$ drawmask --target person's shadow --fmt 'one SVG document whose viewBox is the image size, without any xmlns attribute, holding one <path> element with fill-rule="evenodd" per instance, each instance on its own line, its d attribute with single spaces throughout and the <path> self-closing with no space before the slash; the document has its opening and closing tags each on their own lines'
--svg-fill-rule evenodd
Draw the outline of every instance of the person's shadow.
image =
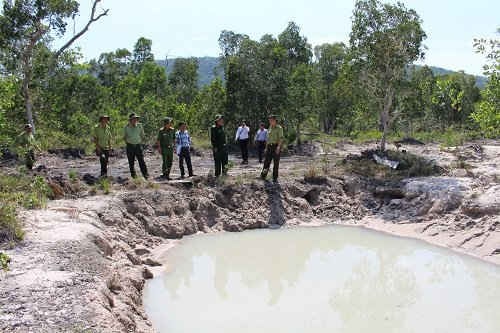
<svg viewBox="0 0 500 333">
<path fill-rule="evenodd" d="M 269 211 L 269 216 L 268 220 L 269 228 L 274 229 L 278 229 L 285 224 L 286 220 L 284 212 L 282 193 L 282 189 L 280 183 L 273 183 L 266 181 L 265 184 L 265 188 L 268 198 Z"/>
</svg>

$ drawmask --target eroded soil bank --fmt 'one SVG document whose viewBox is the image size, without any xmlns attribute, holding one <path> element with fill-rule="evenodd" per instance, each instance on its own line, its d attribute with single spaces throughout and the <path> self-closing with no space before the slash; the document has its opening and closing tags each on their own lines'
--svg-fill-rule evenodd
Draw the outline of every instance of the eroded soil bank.
<svg viewBox="0 0 500 333">
<path fill-rule="evenodd" d="M 0 331 L 25 332 L 154 332 L 142 308 L 142 291 L 146 279 L 151 278 L 161 254 L 183 236 L 199 232 L 240 231 L 248 229 L 336 223 L 357 225 L 421 239 L 500 264 L 500 192 L 497 163 L 500 158 L 500 149 L 496 142 L 491 142 L 476 154 L 464 152 L 477 150 L 466 145 L 454 151 L 441 151 L 435 147 L 408 147 L 450 169 L 445 176 L 382 181 L 343 169 L 340 162 L 345 155 L 360 148 L 350 144 L 344 144 L 328 151 L 329 155 L 284 159 L 284 176 L 279 186 L 255 179 L 258 164 L 232 169 L 233 176 L 224 184 L 215 184 L 205 176 L 197 177 L 191 182 L 158 183 L 151 188 L 118 186 L 108 195 L 84 195 L 78 198 L 51 201 L 45 210 L 22 212 L 28 233 L 24 242 L 6 253 L 12 258 L 9 272 L 0 274 Z M 333 165 L 327 175 L 313 175 L 303 178 L 311 163 Z M 208 166 L 199 156 L 195 161 L 202 175 Z M 55 164 L 61 169 L 79 168 L 67 165 L 75 161 L 63 161 Z M 115 172 L 124 172 L 120 168 L 125 163 L 123 158 L 115 161 Z M 325 163 L 325 158 L 332 158 L 331 162 Z M 449 167 L 459 161 L 458 167 Z M 79 172 L 82 177 L 86 169 Z"/>
</svg>

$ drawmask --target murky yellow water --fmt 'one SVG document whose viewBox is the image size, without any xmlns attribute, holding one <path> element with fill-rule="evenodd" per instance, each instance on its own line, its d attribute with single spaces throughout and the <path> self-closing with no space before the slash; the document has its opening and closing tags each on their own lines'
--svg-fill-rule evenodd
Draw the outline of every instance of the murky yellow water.
<svg viewBox="0 0 500 333">
<path fill-rule="evenodd" d="M 168 259 L 168 271 L 162 276 L 154 279 L 146 285 L 144 300 L 146 311 L 159 333 L 211 333 L 276 332 L 297 333 L 343 332 L 347 333 L 430 332 L 500 333 L 500 268 L 496 266 L 418 241 L 393 237 L 363 229 L 335 226 L 284 230 L 263 230 L 232 234 L 227 233 L 186 238 L 181 245 L 171 250 Z"/>
</svg>

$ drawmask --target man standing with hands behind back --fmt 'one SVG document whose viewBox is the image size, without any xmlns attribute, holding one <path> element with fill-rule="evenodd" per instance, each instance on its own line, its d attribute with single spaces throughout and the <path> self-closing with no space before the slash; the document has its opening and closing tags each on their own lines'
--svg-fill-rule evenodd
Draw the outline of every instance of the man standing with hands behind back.
<svg viewBox="0 0 500 333">
<path fill-rule="evenodd" d="M 257 146 L 258 152 L 259 163 L 262 163 L 265 149 L 268 138 L 268 131 L 265 127 L 265 123 L 260 123 L 259 127 L 260 127 L 255 136 L 255 142 Z"/>
<path fill-rule="evenodd" d="M 162 156 L 162 174 L 161 178 L 168 180 L 170 180 L 170 174 L 173 162 L 173 157 L 175 142 L 175 130 L 172 126 L 172 118 L 166 117 L 163 121 L 163 127 L 159 131 L 157 141 L 157 145 L 160 152 Z"/>
<path fill-rule="evenodd" d="M 277 124 L 277 116 L 271 114 L 268 119 L 269 119 L 268 139 L 266 147 L 264 164 L 263 169 L 261 173 L 261 178 L 266 179 L 270 166 L 272 160 L 273 162 L 273 182 L 278 182 L 279 165 L 281 150 L 284 139 L 283 128 Z"/>
<path fill-rule="evenodd" d="M 222 115 L 217 115 L 215 118 L 215 125 L 212 126 L 210 130 L 210 137 L 213 151 L 213 155 L 215 164 L 215 177 L 218 177 L 222 174 L 226 174 L 227 170 L 228 158 L 228 154 L 226 144 L 226 137 L 224 129 L 224 119 Z"/>
<path fill-rule="evenodd" d="M 236 143 L 239 143 L 241 151 L 242 157 L 242 164 L 248 164 L 248 152 L 249 134 L 250 130 L 245 121 L 242 121 L 240 126 L 239 126 L 237 130 L 235 139 Z"/>
<path fill-rule="evenodd" d="M 135 159 L 137 158 L 140 168 L 142 174 L 145 179 L 149 178 L 147 167 L 144 160 L 143 145 L 145 137 L 145 133 L 142 124 L 138 122 L 139 117 L 135 113 L 131 113 L 129 117 L 129 123 L 125 126 L 124 131 L 124 140 L 126 143 L 126 148 L 130 171 L 132 178 L 136 178 L 137 176 L 135 170 Z"/>
<path fill-rule="evenodd" d="M 111 148 L 111 143 L 112 135 L 111 130 L 109 125 L 110 117 L 107 115 L 101 115 L 99 118 L 99 123 L 95 126 L 93 139 L 95 144 L 96 150 L 96 154 L 99 158 L 101 168 L 100 177 L 107 177 L 107 170 Z"/>
</svg>

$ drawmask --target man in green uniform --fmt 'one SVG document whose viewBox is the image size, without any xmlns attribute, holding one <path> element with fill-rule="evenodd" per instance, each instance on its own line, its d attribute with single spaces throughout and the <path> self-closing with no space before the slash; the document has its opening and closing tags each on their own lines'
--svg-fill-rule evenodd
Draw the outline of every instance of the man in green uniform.
<svg viewBox="0 0 500 333">
<path fill-rule="evenodd" d="M 145 133 L 142 124 L 138 122 L 139 118 L 134 112 L 129 117 L 129 123 L 125 126 L 124 131 L 124 140 L 126 143 L 127 158 L 128 158 L 130 173 L 133 179 L 137 177 L 135 170 L 135 159 L 137 158 L 140 168 L 142 174 L 145 179 L 149 178 L 147 167 L 144 160 L 143 145 L 145 138 Z"/>
<path fill-rule="evenodd" d="M 35 150 L 40 150 L 40 149 L 35 139 L 33 132 L 33 128 L 31 124 L 26 124 L 24 127 L 24 131 L 19 137 L 19 142 L 22 148 L 25 155 L 25 164 L 28 170 L 32 170 L 34 164 L 36 160 L 35 155 Z"/>
<path fill-rule="evenodd" d="M 106 115 L 101 115 L 99 118 L 99 122 L 94 129 L 93 140 L 95 144 L 95 148 L 96 154 L 99 158 L 101 170 L 101 177 L 107 177 L 107 170 L 109 159 L 110 152 L 112 148 L 111 143 L 112 135 L 111 130 L 109 125 L 110 117 Z"/>
<path fill-rule="evenodd" d="M 172 126 L 172 118 L 168 117 L 163 120 L 163 127 L 159 131 L 157 141 L 157 145 L 163 161 L 162 166 L 162 178 L 170 180 L 170 172 L 172 167 L 173 159 L 173 155 L 175 143 L 175 130 Z"/>
<path fill-rule="evenodd" d="M 227 170 L 228 158 L 228 153 L 226 143 L 226 137 L 224 129 L 224 119 L 222 115 L 217 115 L 215 119 L 215 124 L 211 127 L 210 134 L 211 142 L 213 150 L 213 154 L 215 165 L 215 177 L 218 177 L 222 174 L 226 174 Z"/>
<path fill-rule="evenodd" d="M 261 173 L 261 178 L 266 179 L 270 166 L 272 160 L 273 162 L 273 182 L 278 182 L 279 165 L 281 150 L 284 139 L 283 128 L 277 124 L 277 116 L 273 115 L 269 115 L 269 119 L 268 140 L 266 145 L 265 158 L 262 172 Z"/>
</svg>

